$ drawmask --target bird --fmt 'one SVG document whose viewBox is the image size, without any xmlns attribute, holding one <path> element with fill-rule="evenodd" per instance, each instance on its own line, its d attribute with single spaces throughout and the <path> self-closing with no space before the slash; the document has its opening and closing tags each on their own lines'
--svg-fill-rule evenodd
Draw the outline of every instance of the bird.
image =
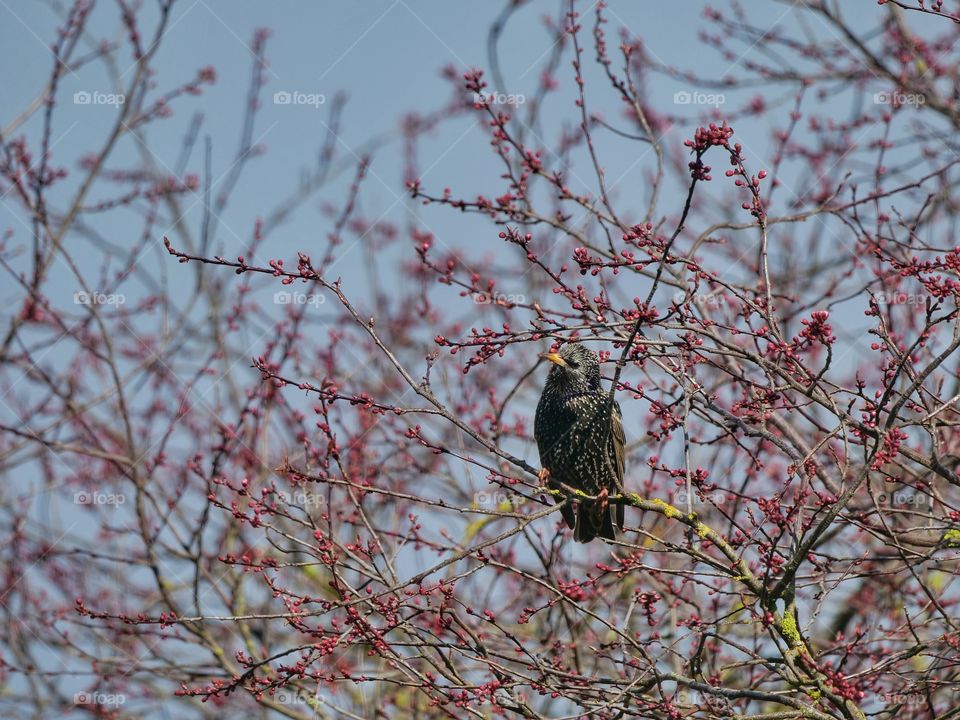
<svg viewBox="0 0 960 720">
<path fill-rule="evenodd" d="M 622 493 L 625 462 L 625 437 L 620 406 L 602 389 L 599 359 L 595 352 L 579 344 L 567 344 L 559 350 L 541 356 L 552 363 L 536 410 L 534 432 L 542 467 L 540 478 L 558 490 L 561 483 L 600 499 L 596 500 L 578 500 L 576 511 L 569 501 L 561 509 L 562 516 L 577 542 L 586 543 L 598 536 L 607 540 L 616 540 L 616 529 L 624 530 L 624 504 L 606 502 L 609 495 Z"/>
</svg>

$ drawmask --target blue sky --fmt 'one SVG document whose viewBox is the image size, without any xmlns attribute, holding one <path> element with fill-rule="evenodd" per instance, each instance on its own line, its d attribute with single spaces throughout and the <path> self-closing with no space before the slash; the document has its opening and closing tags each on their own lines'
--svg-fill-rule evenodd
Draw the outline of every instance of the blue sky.
<svg viewBox="0 0 960 720">
<path fill-rule="evenodd" d="M 407 112 L 429 113 L 443 106 L 451 96 L 451 85 L 440 76 L 443 67 L 488 69 L 487 31 L 501 4 L 457 2 L 271 3 L 184 0 L 176 5 L 155 60 L 157 93 L 182 85 L 208 64 L 215 67 L 218 80 L 200 96 L 177 98 L 172 118 L 146 126 L 147 149 L 128 134 L 119 145 L 108 167 L 135 168 L 147 159 L 161 169 L 174 169 L 193 114 L 203 113 L 201 136 L 211 141 L 213 198 L 229 175 L 237 149 L 253 59 L 250 46 L 256 28 L 270 28 L 261 107 L 252 140 L 266 150 L 250 160 L 227 207 L 219 214 L 213 251 L 229 256 L 244 253 L 255 223 L 296 192 L 302 171 L 313 166 L 328 127 L 330 103 L 338 92 L 348 96 L 336 142 L 338 175 L 270 232 L 257 261 L 280 257 L 291 263 L 298 249 L 313 254 L 333 224 L 320 210 L 322 204 L 342 205 L 358 159 L 371 137 L 387 140 L 377 151 L 359 199 L 362 216 L 433 231 L 438 247 L 503 256 L 497 228 L 484 218 L 437 207 L 424 208 L 410 198 L 403 184 L 403 150 L 396 130 Z M 740 69 L 698 38 L 705 3 L 611 2 L 606 37 L 614 58 L 621 25 L 642 38 L 653 61 L 722 81 Z M 650 104 L 662 113 L 690 119 L 664 134 L 663 144 L 678 149 L 711 107 L 674 102 L 676 93 L 724 94 L 719 116 L 743 107 L 759 92 L 773 108 L 762 118 L 740 118 L 734 124 L 752 172 L 770 166 L 771 134 L 789 123 L 793 88 L 717 90 L 655 74 L 645 89 Z M 37 96 L 52 68 L 49 45 L 62 18 L 50 3 L 0 1 L 0 54 L 11 69 L 0 86 L 0 127 L 7 128 Z M 464 197 L 502 192 L 501 172 L 490 150 L 488 133 L 476 116 L 467 114 L 442 124 L 420 147 L 423 186 L 438 194 L 447 185 Z M 111 105 L 74 104 L 74 93 L 118 93 L 103 65 L 94 63 L 64 77 L 52 136 L 54 161 L 72 173 L 51 195 L 53 204 L 65 204 L 81 178 L 78 159 L 103 144 L 115 110 Z M 557 16 L 561 3 L 541 1 L 520 8 L 499 42 L 506 87 L 489 89 L 532 96 L 554 41 L 539 22 L 543 15 Z M 646 145 L 621 142 L 607 134 L 597 134 L 598 150 L 619 207 L 640 217 L 648 199 L 653 156 Z M 620 102 L 595 65 L 591 40 L 592 4 L 581 3 L 589 109 L 620 125 Z M 193 275 L 174 263 L 161 246 L 164 233 L 178 243 L 177 230 L 159 224 L 137 263 L 150 272 L 169 277 L 175 296 L 192 291 Z M 363 240 L 352 239 L 339 249 L 334 271 L 363 312 L 371 290 Z M 549 149 L 563 125 L 577 122 L 568 55 L 556 72 L 561 89 L 546 102 L 541 144 Z M 129 78 L 132 60 L 113 2 L 95 6 L 85 41 L 94 48 L 104 39 L 121 43 L 113 59 L 120 77 Z M 101 235 L 122 249 L 139 240 L 141 220 L 125 209 L 85 218 Z M 862 307 L 854 307 L 834 327 L 842 337 L 836 363 L 855 361 L 861 343 Z M 788 4 L 766 3 L 751 7 L 751 21 L 763 29 L 796 22 Z M 0 201 L 0 225 L 13 231 L 11 246 L 29 245 L 22 214 L 7 198 Z M 75 313 L 70 297 L 79 288 L 65 264 L 53 268 L 52 299 Z M 182 225 L 196 238 L 203 218 L 204 196 L 199 193 L 184 197 Z M 853 108 L 844 93 L 823 100 L 809 99 L 810 110 L 842 117 Z M 789 210 L 792 193 L 804 191 L 788 165 L 773 214 Z M 595 178 L 581 154 L 569 181 L 575 189 L 596 191 Z M 660 202 L 660 213 L 678 216 L 685 188 L 669 183 Z M 270 337 L 252 333 L 237 350 L 237 368 L 259 353 Z M 801 237 L 833 231 L 818 219 L 786 230 Z M 276 92 L 324 98 L 318 105 L 274 103 Z M 156 5 L 147 2 L 140 17 L 142 35 L 151 38 L 156 20 Z M 98 253 L 77 253 L 77 262 L 94 277 L 101 269 Z M 407 280 L 399 273 L 379 275 L 384 289 L 402 291 Z M 268 311 L 275 284 L 259 282 L 254 295 Z M 730 189 L 718 166 L 715 181 L 699 190 L 707 196 Z M 202 140 L 187 163 L 186 172 L 203 174 Z M 39 113 L 17 129 L 37 144 Z M 467 300 L 453 307 L 471 326 L 478 309 Z M 690 219 L 696 232 L 724 218 L 703 213 Z M 397 259 L 414 259 L 405 238 L 394 251 Z M 813 23 L 812 33 L 835 40 L 835 30 Z M 211 272 L 225 283 L 235 282 L 232 272 Z M 123 289 L 135 303 L 138 286 L 129 282 Z M 742 50 L 747 57 L 763 49 L 751 45 Z M 835 234 L 837 243 L 849 243 L 849 234 Z M 462 358 L 442 355 L 455 368 Z M 21 300 L 14 289 L 5 299 Z M 754 233 L 740 236 L 755 244 Z"/>
<path fill-rule="evenodd" d="M 204 113 L 203 135 L 212 138 L 212 179 L 222 181 L 234 161 L 252 60 L 250 45 L 256 27 L 270 28 L 264 102 L 252 136 L 267 152 L 251 161 L 222 217 L 217 239 L 230 254 L 247 240 L 255 222 L 295 191 L 301 170 L 313 164 L 327 127 L 330 102 L 339 91 L 349 95 L 336 145 L 343 172 L 340 178 L 269 237 L 270 256 L 290 256 L 329 224 L 317 212 L 318 201 L 342 202 L 354 162 L 370 139 L 394 133 L 405 113 L 434 111 L 450 97 L 450 84 L 439 76 L 443 66 L 487 68 L 486 31 L 501 6 L 494 3 L 439 2 L 291 3 L 185 1 L 176 4 L 155 63 L 159 91 L 187 82 L 200 66 L 214 65 L 218 81 L 199 97 L 180 98 L 173 104 L 174 118 L 148 126 L 146 136 L 158 168 L 173 168 L 192 113 Z M 678 67 L 700 69 L 719 78 L 736 68 L 696 40 L 704 3 L 611 3 L 607 31 L 614 55 L 619 23 L 642 36 L 653 58 Z M 47 3 L 4 3 L 0 5 L 2 54 L 18 68 L 0 85 L 0 122 L 4 128 L 34 99 L 52 68 L 48 45 L 61 18 Z M 405 222 L 415 213 L 445 244 L 476 243 L 488 226 L 442 210 L 424 215 L 403 189 L 401 145 L 393 141 L 376 154 L 361 200 L 365 215 Z M 437 190 L 449 184 L 467 194 L 490 190 L 494 160 L 474 118 L 463 117 L 440 128 L 420 159 L 426 186 Z M 110 106 L 74 105 L 73 92 L 118 92 L 100 65 L 92 65 L 64 77 L 53 135 L 55 162 L 73 170 L 79 157 L 102 145 L 114 109 Z M 492 90 L 531 95 L 554 40 L 539 23 L 543 15 L 557 16 L 558 2 L 534 2 L 516 12 L 500 42 L 504 74 L 510 87 Z M 625 193 L 641 185 L 650 165 L 632 156 L 606 153 L 605 166 Z M 114 4 L 99 3 L 89 24 L 91 41 L 123 40 Z M 698 89 L 658 77 L 648 90 L 669 112 L 697 114 L 705 108 L 673 104 L 673 93 Z M 567 88 L 572 71 L 565 60 L 557 72 L 562 89 L 553 100 L 557 117 L 571 118 L 572 100 Z M 614 118 L 620 109 L 607 87 L 590 88 L 591 108 Z M 312 106 L 276 105 L 273 94 L 285 91 L 323 96 L 327 104 Z M 118 147 L 113 164 L 136 163 L 140 149 L 129 137 Z M 786 16 L 786 8 L 769 3 L 756 11 L 757 21 L 771 24 Z M 362 253 L 349 252 L 337 264 L 344 275 L 361 270 Z M 141 15 L 141 34 L 151 37 L 156 9 L 148 3 Z M 758 168 L 770 129 L 752 134 L 749 149 L 757 153 Z M 103 219 L 105 233 L 114 237 L 130 230 L 112 215 Z M 115 56 L 124 79 L 130 78 L 130 52 L 125 45 Z M 201 217 L 202 197 L 196 196 L 185 221 L 197 228 Z M 187 166 L 191 172 L 202 172 L 202 143 Z M 582 5 L 587 43 L 592 20 L 591 5 Z M 18 130 L 34 137 L 40 125 L 35 121 Z M 54 197 L 64 197 L 76 186 L 69 179 Z M 729 106 L 747 101 L 744 94 L 726 98 Z M 681 144 L 685 136 L 675 132 L 665 141 Z M 751 132 L 747 120 L 737 127 L 738 133 Z M 546 144 L 559 126 L 545 128 Z M 589 61 L 588 77 L 596 72 Z M 584 186 L 593 179 L 584 173 Z"/>
</svg>

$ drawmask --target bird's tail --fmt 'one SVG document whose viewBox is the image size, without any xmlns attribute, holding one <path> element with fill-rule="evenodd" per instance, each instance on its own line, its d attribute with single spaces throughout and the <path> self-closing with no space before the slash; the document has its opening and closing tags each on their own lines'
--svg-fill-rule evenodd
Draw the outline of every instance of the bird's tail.
<svg viewBox="0 0 960 720">
<path fill-rule="evenodd" d="M 598 502 L 580 502 L 578 510 L 574 537 L 577 542 L 586 543 L 598 537 L 613 541 L 617 539 L 616 528 L 623 529 L 623 506 L 618 504 L 610 504 L 605 506 Z"/>
</svg>

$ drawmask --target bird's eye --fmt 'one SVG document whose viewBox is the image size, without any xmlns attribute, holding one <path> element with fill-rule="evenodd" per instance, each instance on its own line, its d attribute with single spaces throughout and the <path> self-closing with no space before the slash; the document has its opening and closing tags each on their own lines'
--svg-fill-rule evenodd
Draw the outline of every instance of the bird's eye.
<svg viewBox="0 0 960 720">
<path fill-rule="evenodd" d="M 579 363 L 575 361 L 571 360 L 566 360 L 567 364 L 570 368 L 575 369 L 579 367 Z"/>
</svg>

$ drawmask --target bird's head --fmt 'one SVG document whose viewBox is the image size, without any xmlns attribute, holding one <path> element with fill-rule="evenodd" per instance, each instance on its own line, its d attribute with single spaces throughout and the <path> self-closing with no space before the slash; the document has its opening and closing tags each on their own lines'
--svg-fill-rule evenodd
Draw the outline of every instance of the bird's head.
<svg viewBox="0 0 960 720">
<path fill-rule="evenodd" d="M 542 356 L 553 364 L 547 377 L 547 387 L 566 393 L 594 390 L 601 388 L 599 359 L 595 352 L 579 344 L 565 346 L 556 353 L 547 353 Z"/>
</svg>

